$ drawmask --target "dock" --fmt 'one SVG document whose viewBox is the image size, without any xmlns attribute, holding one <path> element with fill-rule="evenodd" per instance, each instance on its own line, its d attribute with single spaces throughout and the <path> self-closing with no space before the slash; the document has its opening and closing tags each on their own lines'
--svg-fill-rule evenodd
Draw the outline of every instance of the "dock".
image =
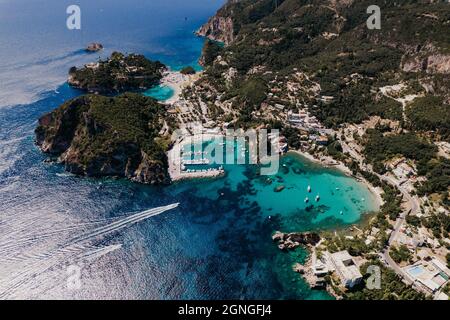
<svg viewBox="0 0 450 320">
<path fill-rule="evenodd" d="M 209 159 L 204 158 L 195 160 L 189 160 L 183 159 L 182 154 L 181 148 L 182 144 L 182 139 L 170 150 L 168 154 L 169 164 L 169 174 L 172 181 L 178 181 L 187 179 L 202 178 L 214 178 L 222 176 L 225 174 L 223 167 L 216 168 L 202 169 L 186 169 L 186 165 L 205 165 L 209 164 Z"/>
</svg>

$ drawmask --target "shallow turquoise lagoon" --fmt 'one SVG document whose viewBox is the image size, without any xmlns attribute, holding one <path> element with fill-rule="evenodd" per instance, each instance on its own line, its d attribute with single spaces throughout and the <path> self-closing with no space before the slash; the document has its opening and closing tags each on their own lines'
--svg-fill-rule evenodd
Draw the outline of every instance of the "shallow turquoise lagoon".
<svg viewBox="0 0 450 320">
<path fill-rule="evenodd" d="M 161 101 L 165 101 L 169 99 L 174 96 L 174 91 L 171 87 L 163 85 L 158 85 L 144 92 L 143 95 L 154 98 L 155 99 Z"/>
</svg>

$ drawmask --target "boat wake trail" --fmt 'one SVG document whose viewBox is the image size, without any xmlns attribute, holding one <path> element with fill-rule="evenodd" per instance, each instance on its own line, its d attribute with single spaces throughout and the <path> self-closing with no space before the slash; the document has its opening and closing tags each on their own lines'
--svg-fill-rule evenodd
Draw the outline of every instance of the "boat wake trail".
<svg viewBox="0 0 450 320">
<path fill-rule="evenodd" d="M 170 205 L 154 208 L 115 219 L 111 223 L 110 219 L 104 221 L 108 223 L 102 226 L 98 226 L 98 221 L 94 223 L 95 227 L 84 231 L 82 234 L 71 238 L 50 248 L 45 249 L 46 242 L 42 246 L 37 243 L 37 251 L 30 248 L 25 252 L 21 252 L 17 254 L 8 256 L 4 255 L 0 262 L 1 266 L 0 271 L 0 299 L 11 298 L 21 298 L 17 294 L 21 292 L 27 292 L 27 288 L 46 287 L 47 273 L 53 273 L 59 269 L 58 276 L 63 279 L 66 275 L 64 267 L 70 264 L 82 263 L 92 261 L 121 248 L 123 244 L 98 245 L 104 236 L 114 233 L 131 226 L 144 220 L 174 209 L 178 207 L 180 203 L 175 203 Z M 36 235 L 34 239 L 39 242 L 39 238 L 46 238 L 50 233 L 42 237 Z M 68 228 L 68 230 L 72 229 L 76 230 L 76 228 Z M 85 226 L 90 224 L 81 224 Z M 62 281 L 59 283 L 66 283 Z"/>
<path fill-rule="evenodd" d="M 131 215 L 121 219 L 119 221 L 113 222 L 105 226 L 97 228 L 92 231 L 85 234 L 79 237 L 72 239 L 71 243 L 76 243 L 84 241 L 105 235 L 109 233 L 115 232 L 121 229 L 146 219 L 160 214 L 166 211 L 174 209 L 178 207 L 179 203 L 175 203 L 167 206 L 155 208 Z"/>
</svg>

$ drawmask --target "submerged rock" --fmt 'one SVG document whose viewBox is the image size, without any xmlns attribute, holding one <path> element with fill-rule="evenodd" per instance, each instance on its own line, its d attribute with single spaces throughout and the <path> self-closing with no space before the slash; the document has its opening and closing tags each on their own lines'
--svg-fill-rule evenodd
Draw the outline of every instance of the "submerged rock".
<svg viewBox="0 0 450 320">
<path fill-rule="evenodd" d="M 292 169 L 295 174 L 300 175 L 305 173 L 305 171 L 297 167 L 296 167 Z"/>
</svg>

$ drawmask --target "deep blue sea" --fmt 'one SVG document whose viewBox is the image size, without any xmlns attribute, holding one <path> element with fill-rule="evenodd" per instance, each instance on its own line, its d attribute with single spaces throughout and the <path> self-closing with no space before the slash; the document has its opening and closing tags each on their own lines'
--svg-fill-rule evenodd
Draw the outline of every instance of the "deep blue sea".
<svg viewBox="0 0 450 320">
<path fill-rule="evenodd" d="M 66 8 L 72 1 L 50 0 L 0 0 L 0 298 L 51 298 L 176 299 L 331 299 L 324 291 L 311 291 L 301 278 L 290 269 L 294 262 L 303 262 L 307 252 L 301 249 L 288 253 L 280 252 L 271 240 L 273 231 L 300 231 L 326 228 L 332 230 L 358 221 L 362 214 L 375 209 L 373 197 L 364 186 L 336 171 L 319 167 L 302 158 L 291 155 L 283 158 L 282 170 L 269 180 L 257 174 L 257 168 L 250 166 L 235 166 L 227 168 L 227 176 L 217 180 L 181 182 L 167 187 L 144 186 L 122 180 L 81 178 L 65 173 L 63 167 L 46 161 L 46 157 L 35 147 L 33 131 L 40 116 L 81 93 L 65 85 L 67 70 L 74 65 L 81 65 L 98 58 L 98 54 L 85 54 L 82 49 L 90 42 L 97 41 L 105 45 L 102 57 L 116 51 L 143 53 L 150 58 L 158 59 L 175 69 L 188 65 L 196 65 L 203 42 L 192 33 L 220 7 L 222 0 L 78 1 L 82 11 L 82 31 L 68 31 L 65 26 Z M 304 203 L 308 185 L 312 186 L 314 195 L 320 193 L 321 202 L 310 207 Z M 275 193 L 274 188 L 281 183 L 287 187 L 283 192 Z M 165 210 L 157 208 L 178 203 L 178 208 Z"/>
</svg>

